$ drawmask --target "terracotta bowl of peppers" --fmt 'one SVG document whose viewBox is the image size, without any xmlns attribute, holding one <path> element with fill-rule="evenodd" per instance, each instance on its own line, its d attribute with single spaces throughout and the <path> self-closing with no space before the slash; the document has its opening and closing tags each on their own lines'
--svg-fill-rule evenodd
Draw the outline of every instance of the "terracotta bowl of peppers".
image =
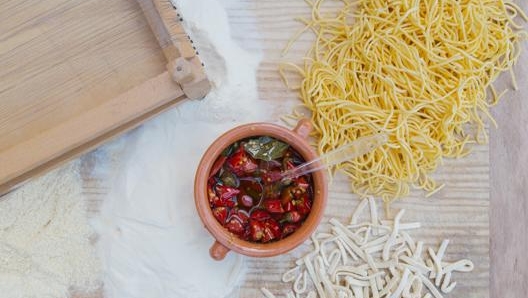
<svg viewBox="0 0 528 298">
<path fill-rule="evenodd" d="M 303 215 L 302 222 L 297 218 L 300 210 L 293 208 L 288 209 L 291 204 L 287 202 L 280 205 L 273 200 L 268 201 L 266 206 L 259 210 L 250 213 L 239 211 L 239 214 L 231 214 L 239 208 L 233 205 L 245 204 L 244 198 L 249 198 L 238 190 L 221 185 L 216 185 L 213 191 L 214 176 L 225 161 L 230 165 L 235 172 L 242 170 L 254 170 L 256 161 L 240 149 L 226 160 L 226 150 L 239 141 L 254 138 L 272 139 L 288 145 L 294 152 L 302 157 L 303 161 L 309 161 L 318 157 L 317 153 L 312 149 L 307 140 L 309 134 L 312 130 L 312 125 L 308 119 L 301 119 L 293 130 L 278 125 L 266 123 L 256 123 L 239 126 L 225 133 L 212 143 L 203 156 L 196 172 L 194 190 L 196 207 L 199 215 L 207 230 L 211 233 L 215 240 L 210 250 L 211 257 L 216 260 L 222 260 L 230 250 L 245 255 L 253 257 L 270 257 L 285 253 L 295 248 L 304 242 L 316 229 L 322 219 L 327 200 L 327 180 L 325 171 L 312 172 L 308 178 L 298 183 L 305 183 L 309 179 L 310 187 L 310 199 Z M 230 198 L 236 195 L 240 198 L 226 201 L 232 205 L 222 205 L 222 198 Z M 267 219 L 266 214 L 271 214 L 274 218 Z M 281 223 L 281 231 L 277 226 L 277 222 Z"/>
</svg>

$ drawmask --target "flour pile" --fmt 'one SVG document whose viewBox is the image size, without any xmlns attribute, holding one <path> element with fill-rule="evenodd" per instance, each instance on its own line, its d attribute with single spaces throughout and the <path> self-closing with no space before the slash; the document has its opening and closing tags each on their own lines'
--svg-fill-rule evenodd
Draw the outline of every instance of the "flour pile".
<svg viewBox="0 0 528 298">
<path fill-rule="evenodd" d="M 236 296 L 236 285 L 242 270 L 242 257 L 231 252 L 222 262 L 212 261 L 208 251 L 214 240 L 202 225 L 195 209 L 193 193 L 194 175 L 201 156 L 211 142 L 228 129 L 243 123 L 267 120 L 270 116 L 262 112 L 271 110 L 258 100 L 256 74 L 260 57 L 245 51 L 231 39 L 228 18 L 225 10 L 217 0 L 175 1 L 185 21 L 186 28 L 197 46 L 209 77 L 213 84 L 213 91 L 202 101 L 190 101 L 146 124 L 127 137 L 125 146 L 127 151 L 110 195 L 102 207 L 101 216 L 94 224 L 100 235 L 99 246 L 105 269 L 105 293 L 107 298 L 161 298 L 169 297 L 216 298 Z"/>
<path fill-rule="evenodd" d="M 198 121 L 218 123 L 228 121 L 235 123 L 239 121 L 246 121 L 265 120 L 262 110 L 265 104 L 258 101 L 256 74 L 261 58 L 259 53 L 250 53 L 241 48 L 238 44 L 231 39 L 231 32 L 227 13 L 219 0 L 196 0 L 190 1 L 172 0 L 182 14 L 186 31 L 197 46 L 200 59 L 205 65 L 207 75 L 213 86 L 209 95 L 203 100 L 185 104 L 178 107 L 179 113 L 176 117 L 182 122 Z"/>
<path fill-rule="evenodd" d="M 69 298 L 69 290 L 77 288 L 84 291 L 95 290 L 100 284 L 100 265 L 97 260 L 94 247 L 90 243 L 92 232 L 86 218 L 84 202 L 82 198 L 78 162 L 68 165 L 28 183 L 19 189 L 0 198 L 0 298 L 28 298 L 32 297 L 47 298 Z"/>
</svg>

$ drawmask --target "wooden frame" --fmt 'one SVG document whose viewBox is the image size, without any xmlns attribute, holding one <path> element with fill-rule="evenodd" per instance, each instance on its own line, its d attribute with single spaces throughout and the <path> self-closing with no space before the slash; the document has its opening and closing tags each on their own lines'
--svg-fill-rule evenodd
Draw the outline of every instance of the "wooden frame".
<svg viewBox="0 0 528 298">
<path fill-rule="evenodd" d="M 9 94 L 10 85 L 4 88 L 0 84 L 0 136 L 6 145 L 0 148 L 0 195 L 13 189 L 28 179 L 92 149 L 113 137 L 129 130 L 183 100 L 203 98 L 210 91 L 210 84 L 190 38 L 184 31 L 178 11 L 166 0 L 137 0 L 159 44 L 167 62 L 165 71 L 111 98 L 101 100 L 100 104 L 81 111 L 62 121 L 41 129 L 34 128 L 29 132 L 24 129 L 24 120 L 18 120 L 21 124 L 14 128 L 9 126 L 10 114 L 20 112 L 11 107 L 24 100 L 8 99 L 3 107 L 2 90 Z M 2 113 L 5 113 L 6 123 L 2 126 Z M 5 51 L 0 46 L 0 59 Z M 45 117 L 53 117 L 53 112 Z M 134 29 L 135 22 L 129 27 Z M 22 117 L 30 114 L 26 113 Z"/>
</svg>

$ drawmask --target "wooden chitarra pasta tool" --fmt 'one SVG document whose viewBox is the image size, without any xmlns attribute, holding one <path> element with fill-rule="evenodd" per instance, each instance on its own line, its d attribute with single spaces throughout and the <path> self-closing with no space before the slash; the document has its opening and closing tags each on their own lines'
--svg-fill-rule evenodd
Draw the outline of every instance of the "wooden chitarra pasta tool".
<svg viewBox="0 0 528 298">
<path fill-rule="evenodd" d="M 182 17 L 169 0 L 137 0 L 139 6 L 127 0 L 106 1 L 89 0 L 76 4 L 63 0 L 58 0 L 45 6 L 26 9 L 23 17 L 0 20 L 0 38 L 8 36 L 0 56 L 0 195 L 5 194 L 28 179 L 55 167 L 96 147 L 112 137 L 127 131 L 183 100 L 203 98 L 209 91 L 211 86 L 191 39 L 183 29 Z M 34 70 L 25 65 L 18 66 L 20 59 L 14 59 L 26 50 L 33 54 L 37 48 L 41 57 L 33 64 Z M 59 16 L 65 20 L 56 20 L 56 9 L 62 9 L 62 5 L 71 5 L 70 9 Z M 145 26 L 145 18 L 159 44 L 154 43 Z M 41 22 L 31 22 L 28 29 L 26 19 L 43 17 Z M 0 9 L 17 9 L 9 3 L 0 4 Z M 47 80 L 52 81 L 53 87 L 38 83 Z M 50 41 L 49 49 L 43 48 L 43 40 Z M 8 28 L 22 28 L 11 32 Z M 42 68 L 40 62 L 51 67 Z M 64 56 L 55 54 L 64 50 Z M 167 63 L 159 57 L 161 52 Z M 44 18 L 47 14 L 55 17 Z M 27 77 L 35 77 L 33 82 Z"/>
<path fill-rule="evenodd" d="M 169 0 L 138 0 L 139 3 L 159 43 L 168 62 L 167 67 L 168 72 L 174 81 L 179 84 L 186 96 L 191 99 L 201 98 L 205 96 L 210 89 L 210 84 L 203 69 L 203 65 L 198 56 L 196 49 L 193 45 L 191 39 L 182 26 L 181 21 L 183 20 L 176 7 L 171 4 Z"/>
</svg>

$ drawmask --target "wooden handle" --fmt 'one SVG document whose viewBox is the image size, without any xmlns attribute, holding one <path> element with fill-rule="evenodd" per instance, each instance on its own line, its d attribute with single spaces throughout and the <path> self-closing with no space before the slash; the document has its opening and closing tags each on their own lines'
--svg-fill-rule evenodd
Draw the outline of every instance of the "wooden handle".
<svg viewBox="0 0 528 298">
<path fill-rule="evenodd" d="M 137 0 L 145 15 L 149 24 L 161 47 L 168 62 L 167 69 L 172 76 L 173 80 L 180 85 L 183 91 L 188 98 L 193 99 L 203 98 L 210 91 L 211 87 L 195 48 L 192 44 L 190 38 L 186 33 L 181 23 L 182 19 L 177 10 L 168 0 Z"/>
<path fill-rule="evenodd" d="M 137 0 L 145 15 L 149 24 L 159 43 L 168 61 L 171 61 L 179 57 L 190 58 L 195 57 L 196 53 L 191 44 L 188 36 L 185 32 L 181 24 L 179 15 L 175 8 L 171 5 L 170 1 L 146 0 Z"/>
<path fill-rule="evenodd" d="M 313 129 L 313 127 L 309 119 L 304 118 L 300 120 L 299 121 L 293 131 L 299 135 L 304 138 L 308 138 L 309 135 Z"/>
<path fill-rule="evenodd" d="M 224 259 L 226 255 L 230 250 L 230 249 L 220 243 L 221 242 L 215 241 L 213 245 L 211 247 L 209 251 L 210 252 L 210 256 L 215 260 L 220 261 Z"/>
</svg>

